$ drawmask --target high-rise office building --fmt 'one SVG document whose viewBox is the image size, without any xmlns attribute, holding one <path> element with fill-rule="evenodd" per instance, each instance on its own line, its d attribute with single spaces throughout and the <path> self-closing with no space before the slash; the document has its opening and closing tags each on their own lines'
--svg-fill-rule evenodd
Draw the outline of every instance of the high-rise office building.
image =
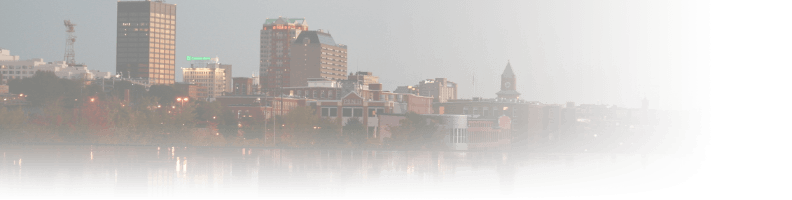
<svg viewBox="0 0 792 200">
<path fill-rule="evenodd" d="M 168 4 L 161 1 L 118 1 L 117 36 L 116 73 L 125 77 L 147 79 L 150 84 L 175 84 L 175 56 L 176 4 Z"/>
<path fill-rule="evenodd" d="M 291 63 L 290 82 L 291 86 L 307 86 L 307 79 L 318 78 L 324 78 L 330 80 L 347 80 L 347 46 L 342 44 L 337 44 L 331 35 L 321 30 L 315 31 L 303 31 L 291 46 Z"/>
<path fill-rule="evenodd" d="M 270 88 L 288 87 L 290 83 L 290 48 L 292 43 L 302 31 L 307 31 L 308 27 L 304 18 L 287 18 L 279 17 L 279 18 L 266 20 L 261 31 L 260 44 L 260 86 L 263 90 Z"/>
</svg>

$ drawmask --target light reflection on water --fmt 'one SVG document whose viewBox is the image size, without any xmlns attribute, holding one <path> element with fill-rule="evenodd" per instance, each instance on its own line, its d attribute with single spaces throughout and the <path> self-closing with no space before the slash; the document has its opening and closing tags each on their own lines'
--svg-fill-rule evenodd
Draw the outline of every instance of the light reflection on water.
<svg viewBox="0 0 792 200">
<path fill-rule="evenodd" d="M 554 195 L 553 191 L 573 189 L 584 194 L 631 192 L 680 182 L 690 171 L 677 156 L 614 154 L 538 154 L 514 152 L 457 152 L 341 150 L 306 150 L 243 148 L 241 155 L 238 148 L 184 148 L 177 152 L 175 147 L 168 147 L 172 157 L 159 158 L 160 147 L 66 146 L 1 146 L 5 154 L 0 169 L 0 193 L 47 189 L 52 194 L 95 194 L 134 196 L 213 195 L 222 196 L 226 194 L 259 196 L 302 195 L 319 197 L 323 195 L 352 196 L 369 193 L 410 195 L 422 193 L 442 194 L 472 198 L 476 195 L 510 195 L 523 196 Z M 190 172 L 187 168 L 189 158 Z"/>
</svg>

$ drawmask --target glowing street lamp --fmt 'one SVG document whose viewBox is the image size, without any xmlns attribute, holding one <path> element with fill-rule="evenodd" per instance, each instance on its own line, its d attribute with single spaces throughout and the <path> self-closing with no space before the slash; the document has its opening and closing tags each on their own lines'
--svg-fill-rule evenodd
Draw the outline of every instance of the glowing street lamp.
<svg viewBox="0 0 792 200">
<path fill-rule="evenodd" d="M 176 101 L 181 103 L 181 106 L 183 106 L 184 102 L 188 102 L 190 100 L 186 97 L 177 97 Z"/>
</svg>

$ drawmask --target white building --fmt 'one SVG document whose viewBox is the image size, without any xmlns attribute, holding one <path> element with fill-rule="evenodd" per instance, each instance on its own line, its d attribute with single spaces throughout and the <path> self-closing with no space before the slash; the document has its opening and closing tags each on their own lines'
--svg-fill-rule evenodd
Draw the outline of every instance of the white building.
<svg viewBox="0 0 792 200">
<path fill-rule="evenodd" d="M 207 87 L 210 101 L 217 97 L 223 96 L 223 94 L 226 90 L 227 83 L 233 81 L 226 79 L 226 72 L 224 68 L 214 67 L 216 68 L 182 68 L 183 76 L 183 82 L 188 83 L 194 83 L 198 85 Z"/>
<path fill-rule="evenodd" d="M 97 78 L 110 78 L 110 72 L 101 72 L 97 70 L 88 70 L 87 66 L 83 65 L 77 65 L 70 67 L 64 61 L 48 62 L 44 62 L 42 58 L 37 58 L 25 60 L 19 60 L 19 56 L 11 56 L 9 50 L 4 49 L 0 49 L 0 75 L 2 75 L 3 84 L 6 84 L 8 79 L 19 79 L 32 77 L 36 71 L 53 71 L 58 77 L 68 79 L 77 80 L 81 79 L 86 80 L 93 80 Z"/>
</svg>

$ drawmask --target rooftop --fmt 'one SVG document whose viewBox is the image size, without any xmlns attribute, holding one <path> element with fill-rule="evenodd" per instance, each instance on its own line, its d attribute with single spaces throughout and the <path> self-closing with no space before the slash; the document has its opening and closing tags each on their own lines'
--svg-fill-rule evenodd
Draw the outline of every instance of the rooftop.
<svg viewBox="0 0 792 200">
<path fill-rule="evenodd" d="M 332 36 L 328 33 L 323 32 L 319 31 L 302 31 L 298 37 L 295 41 L 295 43 L 303 43 L 304 38 L 305 39 L 309 39 L 311 41 L 308 43 L 314 44 L 318 43 L 335 46 L 339 46 L 340 45 L 336 44 Z"/>
<path fill-rule="evenodd" d="M 305 24 L 305 18 L 286 18 L 280 17 L 276 19 L 266 19 L 264 24 L 274 24 L 276 23 L 283 24 L 287 23 L 292 24 Z M 280 19 L 282 19 L 281 21 L 277 21 Z"/>
</svg>

